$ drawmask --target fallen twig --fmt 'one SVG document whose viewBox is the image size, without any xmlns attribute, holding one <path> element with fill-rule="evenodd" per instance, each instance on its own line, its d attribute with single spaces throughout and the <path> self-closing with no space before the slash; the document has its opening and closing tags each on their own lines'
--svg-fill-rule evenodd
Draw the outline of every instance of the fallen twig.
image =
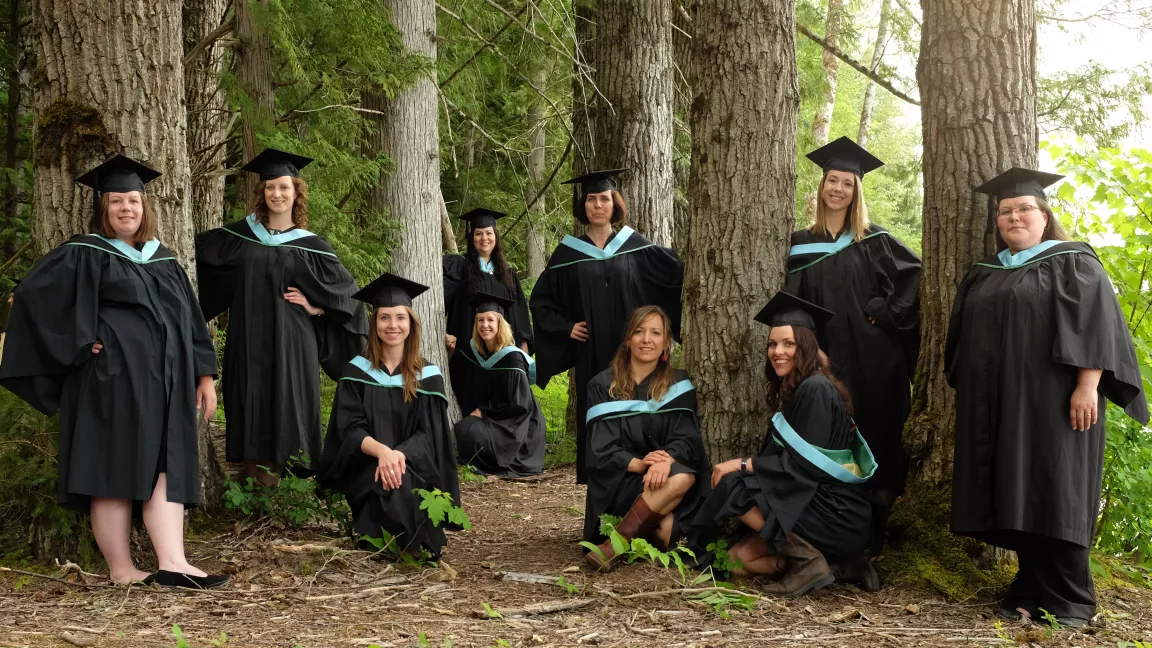
<svg viewBox="0 0 1152 648">
<path fill-rule="evenodd" d="M 76 583 L 64 579 L 33 572 L 26 571 L 5 567 L 0 567 L 0 573 L 11 573 L 40 578 L 57 582 L 74 587 L 89 588 L 119 588 L 125 586 L 113 584 L 104 584 L 96 583 L 92 584 L 84 583 Z"/>
<path fill-rule="evenodd" d="M 500 615 L 507 617 L 527 616 L 547 614 L 578 609 L 594 604 L 599 600 L 595 598 L 579 598 L 575 599 L 565 599 L 534 604 L 527 607 L 507 610 L 499 610 Z M 484 618 L 488 618 L 487 611 L 473 613 Z"/>
<path fill-rule="evenodd" d="M 354 599 L 365 598 L 381 592 L 390 591 L 412 587 L 411 583 L 403 585 L 388 585 L 370 588 L 354 592 L 338 594 L 309 596 L 304 597 L 304 600 L 309 602 L 324 601 L 342 599 Z"/>
</svg>

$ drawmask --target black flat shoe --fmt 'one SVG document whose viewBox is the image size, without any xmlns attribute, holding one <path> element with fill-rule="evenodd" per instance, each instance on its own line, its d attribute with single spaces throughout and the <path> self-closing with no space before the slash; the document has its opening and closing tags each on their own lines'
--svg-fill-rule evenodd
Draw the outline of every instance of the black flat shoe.
<svg viewBox="0 0 1152 648">
<path fill-rule="evenodd" d="M 148 585 L 154 583 L 163 587 L 199 589 L 212 589 L 227 583 L 230 579 L 230 575 L 210 575 L 202 577 L 182 573 L 163 570 L 159 570 L 144 579 L 143 584 Z"/>
</svg>

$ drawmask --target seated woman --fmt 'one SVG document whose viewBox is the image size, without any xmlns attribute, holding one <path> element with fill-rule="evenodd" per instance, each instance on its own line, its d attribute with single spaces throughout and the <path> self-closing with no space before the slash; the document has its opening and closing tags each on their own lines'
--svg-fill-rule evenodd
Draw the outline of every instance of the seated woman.
<svg viewBox="0 0 1152 648">
<path fill-rule="evenodd" d="M 852 422 L 850 397 L 842 384 L 830 375 L 820 357 L 815 331 L 832 313 L 781 291 L 754 319 L 771 327 L 766 368 L 768 406 L 776 411 L 757 457 L 741 457 L 716 465 L 712 474 L 713 491 L 696 516 L 695 525 L 708 529 L 735 517 L 747 527 L 728 552 L 744 566 L 736 573 L 783 577 L 765 588 L 767 594 L 794 598 L 835 581 L 827 560 L 858 556 L 868 544 L 871 511 L 866 481 L 877 470 L 873 455 Z"/>
<path fill-rule="evenodd" d="M 380 538 L 382 528 L 396 539 L 396 551 L 418 554 L 421 547 L 437 557 L 446 543 L 445 533 L 430 522 L 413 489 L 441 489 L 459 505 L 459 488 L 446 410 L 447 406 L 443 378 L 438 367 L 425 362 L 420 353 L 420 322 L 411 307 L 412 299 L 427 290 L 426 286 L 386 273 L 354 296 L 372 305 L 372 328 L 365 356 L 354 357 L 346 367 L 337 388 L 320 463 L 318 483 L 344 494 L 352 510 L 355 534 Z"/>
<path fill-rule="evenodd" d="M 615 530 L 626 539 L 649 537 L 666 548 L 685 538 L 690 549 L 697 550 L 699 543 L 684 534 L 682 522 L 690 519 L 708 491 L 708 480 L 701 478 L 709 464 L 697 421 L 695 392 L 686 372 L 671 367 L 672 323 L 668 315 L 658 306 L 644 306 L 634 311 L 625 330 L 629 332 L 607 368 L 589 382 L 587 469 L 589 477 L 586 503 L 584 540 L 601 543 L 600 515 L 624 516 Z M 609 540 L 599 545 L 603 558 L 592 551 L 585 556 L 589 565 L 603 571 L 611 571 L 616 555 Z"/>
<path fill-rule="evenodd" d="M 540 474 L 543 470 L 546 434 L 544 417 L 530 387 L 535 377 L 535 364 L 531 357 L 514 345 L 513 333 L 504 316 L 515 303 L 509 299 L 477 291 L 472 301 L 475 312 L 473 334 L 469 344 L 458 346 L 454 353 L 462 360 L 455 363 L 453 379 L 461 388 L 457 393 L 462 412 L 471 412 L 454 425 L 459 463 L 471 465 L 483 473 L 507 477 L 522 477 Z"/>
</svg>

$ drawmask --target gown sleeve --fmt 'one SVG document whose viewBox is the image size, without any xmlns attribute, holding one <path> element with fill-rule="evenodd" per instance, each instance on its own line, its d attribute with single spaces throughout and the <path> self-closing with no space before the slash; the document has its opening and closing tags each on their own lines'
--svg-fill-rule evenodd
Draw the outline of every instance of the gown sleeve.
<svg viewBox="0 0 1152 648">
<path fill-rule="evenodd" d="M 511 318 L 510 322 L 515 340 L 516 345 L 526 342 L 528 347 L 527 353 L 533 354 L 535 349 L 531 322 L 529 316 L 528 301 L 524 293 L 518 273 L 512 268 L 514 284 L 514 296 L 515 302 L 512 307 Z"/>
<path fill-rule="evenodd" d="M 1099 390 L 1106 398 L 1124 409 L 1129 416 L 1143 424 L 1148 423 L 1149 415 L 1142 379 L 1131 336 L 1111 283 L 1098 260 L 1090 254 L 1074 254 L 1062 264 L 1053 264 L 1057 269 L 1062 267 L 1063 275 L 1052 279 L 1055 294 L 1053 318 L 1056 328 L 1051 356 L 1055 362 L 1080 368 L 1103 369 Z"/>
<path fill-rule="evenodd" d="M 335 380 L 339 378 L 346 364 L 354 357 L 363 351 L 366 343 L 368 326 L 363 304 L 352 297 L 359 289 L 351 275 L 338 259 L 323 254 L 305 253 L 304 258 L 307 271 L 298 273 L 293 282 L 313 306 L 324 309 L 324 313 L 313 319 L 317 335 L 320 363 L 325 373 Z"/>
<path fill-rule="evenodd" d="M 584 317 L 580 311 L 578 287 L 568 278 L 575 272 L 572 267 L 546 269 L 539 278 L 533 290 L 529 303 L 533 319 L 534 333 L 538 366 L 538 377 L 537 384 L 543 388 L 552 377 L 575 365 L 574 341 L 570 337 L 573 326 Z"/>
<path fill-rule="evenodd" d="M 444 281 L 446 324 L 446 332 L 454 335 L 469 328 L 469 323 L 463 320 L 463 314 L 468 311 L 465 304 L 458 303 L 462 300 L 467 300 L 469 296 L 466 260 L 462 255 L 443 255 L 442 262 Z"/>
<path fill-rule="evenodd" d="M 192 332 L 193 364 L 196 377 L 209 375 L 214 377 L 218 376 L 218 367 L 216 350 L 205 319 L 201 311 L 190 281 L 183 269 L 179 270 L 181 276 L 185 302 L 189 305 L 193 321 L 189 323 Z"/>
<path fill-rule="evenodd" d="M 669 426 L 669 431 L 663 449 L 670 454 L 681 468 L 678 472 L 697 473 L 695 466 L 702 466 L 707 464 L 705 450 L 704 450 L 697 420 L 694 413 L 680 411 L 663 415 L 674 417 Z"/>
<path fill-rule="evenodd" d="M 364 454 L 361 448 L 364 439 L 370 436 L 370 428 L 364 401 L 365 384 L 357 381 L 341 380 L 337 385 L 317 478 L 320 484 L 328 488 L 343 491 L 360 476 L 356 474 L 355 466 L 363 461 Z"/>
<path fill-rule="evenodd" d="M 15 290 L 0 370 L 0 384 L 46 415 L 54 414 L 59 408 L 61 391 L 65 378 L 92 358 L 91 347 L 97 341 L 100 287 L 108 259 L 107 253 L 96 253 L 82 246 L 65 244 L 51 251 L 36 264 Z"/>
<path fill-rule="evenodd" d="M 659 246 L 652 246 L 632 254 L 639 254 L 637 283 L 641 288 L 642 305 L 653 304 L 662 308 L 668 315 L 671 320 L 674 340 L 680 341 L 682 303 L 681 299 L 684 271 L 684 263 L 674 249 Z"/>
<path fill-rule="evenodd" d="M 418 430 L 411 437 L 396 446 L 396 450 L 403 452 L 410 465 L 416 466 L 419 474 L 425 477 L 432 487 L 437 488 L 450 495 L 454 503 L 460 505 L 460 494 L 452 427 L 448 421 L 446 400 L 439 396 L 421 393 L 417 397 Z M 442 378 L 436 377 L 435 381 L 439 386 L 433 388 L 443 394 Z M 429 379 L 421 382 L 427 384 Z"/>
<path fill-rule="evenodd" d="M 956 388 L 958 379 L 957 368 L 957 360 L 958 348 L 963 337 L 963 316 L 965 305 L 972 282 L 973 275 L 970 269 L 968 273 L 958 286 L 950 316 L 944 351 L 944 370 L 947 381 L 951 387 Z"/>
<path fill-rule="evenodd" d="M 785 407 L 785 418 L 798 435 L 812 445 L 827 449 L 841 449 L 847 446 L 848 439 L 838 439 L 834 433 L 838 416 L 843 415 L 842 401 L 834 386 L 828 380 L 815 380 L 810 378 L 800 384 Z"/>
<path fill-rule="evenodd" d="M 591 472 L 600 474 L 621 475 L 627 472 L 627 468 L 631 460 L 636 457 L 630 452 L 624 449 L 621 442 L 621 419 L 606 418 L 595 421 L 588 427 L 587 436 L 588 451 L 587 456 L 588 467 Z M 588 383 L 588 399 L 589 409 L 599 404 L 612 400 L 608 394 L 608 387 L 598 380 L 593 380 Z"/>
<path fill-rule="evenodd" d="M 900 339 L 910 366 L 915 366 L 919 351 L 920 324 L 919 309 L 919 286 L 921 271 L 921 261 L 914 252 L 892 235 L 876 236 L 877 252 L 873 257 L 873 282 L 872 293 L 864 305 L 864 312 L 880 326 L 894 332 Z"/>
<path fill-rule="evenodd" d="M 487 417 L 495 420 L 506 421 L 514 428 L 535 411 L 535 401 L 527 377 L 527 364 L 520 355 L 516 353 L 516 360 L 511 364 L 523 370 L 508 369 L 490 372 L 486 378 L 492 380 L 499 380 L 499 385 L 502 389 L 501 398 L 492 400 L 497 401 L 495 407 L 488 408 L 481 406 L 482 413 Z"/>
<path fill-rule="evenodd" d="M 243 245 L 247 244 L 243 239 L 226 231 L 222 227 L 197 234 L 195 240 L 196 262 L 200 308 L 207 321 L 213 319 L 221 314 L 231 306 L 238 278 L 236 274 Z"/>
</svg>

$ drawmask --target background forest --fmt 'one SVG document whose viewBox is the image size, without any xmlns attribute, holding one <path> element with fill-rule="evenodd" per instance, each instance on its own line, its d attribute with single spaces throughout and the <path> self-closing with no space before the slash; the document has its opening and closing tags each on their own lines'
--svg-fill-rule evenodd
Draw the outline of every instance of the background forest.
<svg viewBox="0 0 1152 648">
<path fill-rule="evenodd" d="M 3 158 L 0 162 L 0 291 L 6 293 L 42 253 L 81 230 L 88 198 L 72 179 L 111 152 L 125 152 L 165 172 L 155 191 L 163 241 L 190 267 L 193 234 L 247 215 L 255 180 L 238 171 L 244 160 L 270 146 L 317 158 L 303 173 L 310 186 L 310 230 L 325 236 L 361 284 L 390 269 L 437 287 L 441 253 L 463 250 L 463 223 L 454 217 L 479 206 L 508 213 L 500 223 L 506 253 L 530 289 L 553 247 L 574 228 L 568 177 L 593 169 L 629 167 L 622 179 L 634 226 L 655 241 L 676 247 L 686 260 L 684 361 L 701 391 L 701 412 L 710 452 L 720 456 L 760 438 L 765 420 L 759 372 L 765 333 L 750 326 L 750 310 L 780 287 L 789 231 L 809 223 L 819 171 L 803 154 L 843 134 L 858 141 L 887 163 L 864 182 L 871 217 L 925 257 L 923 349 L 906 443 L 915 467 L 899 542 L 928 547 L 941 530 L 951 465 L 951 398 L 940 374 L 943 332 L 956 283 L 970 263 L 988 253 L 987 204 L 970 189 L 1008 166 L 1041 166 L 1069 175 L 1057 191 L 1058 215 L 1083 239 L 1095 245 L 1121 297 L 1145 372 L 1151 380 L 1152 151 L 1139 147 L 1152 81 L 1148 61 L 1083 62 L 1046 74 L 1036 53 L 1070 46 L 1087 25 L 1102 25 L 1135 43 L 1152 29 L 1152 4 L 1135 0 L 842 0 L 191 0 L 98 2 L 4 0 L 0 51 Z M 86 525 L 54 504 L 54 424 L 5 391 L 0 394 L 0 563 L 92 553 Z M 1152 432 L 1111 411 L 1098 551 L 1152 561 Z M 572 441 L 566 432 L 567 382 L 559 378 L 538 393 L 548 421 L 550 465 L 572 461 Z M 223 413 L 201 439 L 206 509 L 219 507 L 226 481 L 215 454 Z M 444 321 L 438 287 L 419 305 L 425 321 Z M 440 327 L 426 326 L 430 360 L 443 365 Z"/>
</svg>

